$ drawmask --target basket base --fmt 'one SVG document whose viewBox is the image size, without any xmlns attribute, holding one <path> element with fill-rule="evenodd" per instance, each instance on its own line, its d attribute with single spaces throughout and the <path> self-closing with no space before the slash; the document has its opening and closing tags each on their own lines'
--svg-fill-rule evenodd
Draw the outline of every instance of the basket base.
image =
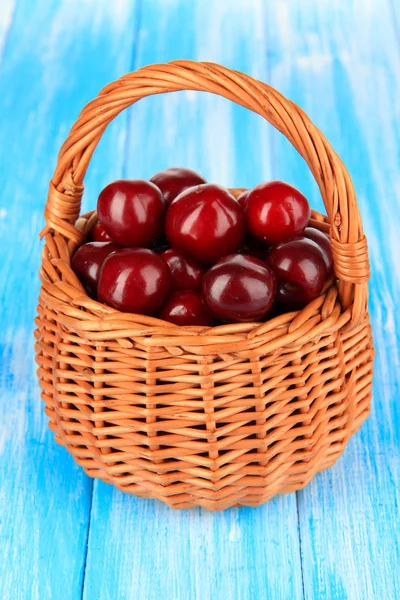
<svg viewBox="0 0 400 600">
<path fill-rule="evenodd" d="M 183 489 L 184 484 L 177 484 L 164 487 L 150 482 L 137 484 L 124 482 L 124 477 L 110 477 L 105 471 L 87 466 L 87 461 L 75 457 L 76 462 L 81 466 L 89 477 L 99 479 L 106 483 L 113 485 L 121 491 L 143 498 L 160 500 L 171 508 L 179 510 L 200 507 L 215 512 L 234 507 L 256 507 L 265 503 L 278 494 L 289 494 L 300 490 L 307 486 L 317 473 L 325 470 L 331 467 L 343 453 L 347 444 L 348 438 L 333 446 L 329 445 L 329 452 L 322 456 L 314 455 L 313 460 L 315 466 L 311 469 L 307 465 L 306 476 L 299 478 L 298 472 L 286 478 L 281 487 L 275 483 L 275 485 L 266 485 L 262 477 L 251 487 L 236 488 L 229 486 L 208 491 L 207 497 L 204 497 L 204 489 L 198 491 L 202 495 L 196 495 L 191 487 L 190 492 Z M 370 412 L 369 402 L 367 407 L 362 411 L 355 422 L 350 435 L 354 434 L 368 417 Z M 65 446 L 64 441 L 57 434 L 55 438 L 60 445 Z"/>
</svg>

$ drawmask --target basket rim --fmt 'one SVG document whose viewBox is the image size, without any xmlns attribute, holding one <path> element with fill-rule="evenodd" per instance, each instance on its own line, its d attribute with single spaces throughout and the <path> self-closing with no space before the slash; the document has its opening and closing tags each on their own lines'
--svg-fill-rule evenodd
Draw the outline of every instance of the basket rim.
<svg viewBox="0 0 400 600">
<path fill-rule="evenodd" d="M 125 313 L 105 305 L 90 297 L 70 266 L 70 257 L 74 251 L 75 245 L 68 246 L 64 238 L 57 233 L 48 233 L 44 253 L 50 253 L 48 258 L 44 257 L 40 272 L 42 284 L 41 293 L 42 302 L 56 311 L 59 324 L 89 341 L 100 344 L 116 343 L 121 347 L 132 348 L 131 338 L 146 346 L 165 346 L 174 354 L 182 354 L 181 346 L 198 347 L 198 354 L 216 353 L 225 351 L 231 353 L 233 343 L 235 354 L 243 352 L 269 352 L 292 344 L 301 339 L 327 334 L 338 329 L 344 329 L 351 324 L 351 307 L 344 309 L 339 300 L 337 282 L 333 276 L 327 281 L 321 294 L 302 309 L 281 314 L 259 322 L 222 324 L 209 327 L 201 326 L 179 326 L 158 318 L 132 313 Z M 86 239 L 97 217 L 96 211 L 90 211 L 79 218 L 78 226 Z M 326 230 L 328 225 L 326 216 L 312 210 L 312 225 Z"/>
<path fill-rule="evenodd" d="M 149 65 L 127 74 L 104 88 L 97 97 L 84 107 L 61 148 L 56 168 L 50 184 L 45 210 L 46 225 L 41 236 L 57 233 L 66 240 L 68 247 L 74 247 L 82 241 L 83 233 L 77 226 L 84 186 L 83 180 L 92 155 L 106 127 L 120 112 L 140 99 L 150 95 L 182 90 L 206 91 L 224 97 L 259 114 L 285 135 L 307 163 L 319 187 L 328 217 L 334 262 L 335 274 L 338 280 L 338 292 L 344 309 L 351 308 L 351 321 L 353 326 L 363 321 L 367 311 L 367 283 L 369 276 L 368 250 L 353 185 L 345 166 L 318 128 L 314 126 L 302 109 L 268 85 L 249 76 L 214 63 L 179 60 L 164 64 Z"/>
</svg>

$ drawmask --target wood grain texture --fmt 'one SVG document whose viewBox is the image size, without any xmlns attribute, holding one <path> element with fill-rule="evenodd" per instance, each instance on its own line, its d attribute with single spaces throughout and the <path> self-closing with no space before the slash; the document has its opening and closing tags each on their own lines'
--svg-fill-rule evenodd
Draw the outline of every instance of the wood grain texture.
<svg viewBox="0 0 400 600">
<path fill-rule="evenodd" d="M 129 70 L 134 33 L 131 26 L 136 7 L 119 3 L 119 13 L 106 1 L 96 2 L 96 13 L 93 17 L 93 4 L 76 1 L 32 3 L 19 0 L 13 12 L 10 2 L 7 8 L 9 17 L 2 11 L 6 40 L 0 44 L 3 49 L 0 76 L 0 162 L 1 166 L 0 231 L 1 256 L 0 263 L 0 358 L 1 366 L 0 389 L 0 545 L 2 552 L 0 571 L 0 596 L 5 600 L 80 598 L 85 563 L 92 483 L 64 450 L 55 445 L 47 426 L 36 380 L 32 349 L 33 339 L 32 330 L 38 291 L 37 273 L 40 256 L 38 234 L 43 222 L 43 209 L 49 178 L 59 148 L 80 108 L 107 82 Z M 115 173 L 114 148 L 124 144 L 122 121 L 110 133 L 94 164 L 94 176 L 107 182 Z"/>
<path fill-rule="evenodd" d="M 231 600 L 262 598 L 302 599 L 298 548 L 297 519 L 292 496 L 277 497 L 259 509 L 230 509 L 220 514 L 213 513 L 200 509 L 174 511 L 159 503 L 137 499 L 96 481 L 94 493 L 84 594 L 85 599 L 111 600 L 118 598 L 141 600 L 157 600 L 164 597 L 172 600 L 227 598 Z"/>
<path fill-rule="evenodd" d="M 397 600 L 400 596 L 399 464 L 399 344 L 400 322 L 397 307 L 400 291 L 399 248 L 400 74 L 398 67 L 400 8 L 393 0 L 341 1 L 185 0 L 84 0 L 1 0 L 0 7 L 0 544 L 0 591 L 3 600 L 37 599 L 142 600 L 274 599 Z M 156 502 L 136 499 L 99 482 L 91 483 L 64 450 L 53 443 L 39 399 L 33 364 L 32 320 L 35 310 L 40 246 L 37 238 L 48 184 L 59 148 L 81 107 L 105 84 L 138 65 L 177 58 L 213 60 L 243 71 L 270 83 L 301 105 L 327 136 L 346 163 L 355 182 L 370 248 L 373 275 L 370 288 L 370 303 L 377 350 L 373 413 L 337 464 L 297 495 L 279 497 L 258 509 L 232 509 L 219 515 L 197 510 L 177 513 Z M 286 179 L 306 192 L 316 210 L 323 210 L 318 191 L 304 163 L 286 141 L 258 117 L 211 95 L 184 92 L 142 100 L 110 126 L 96 151 L 86 181 L 84 209 L 94 208 L 99 189 L 118 176 L 145 177 L 170 164 L 182 164 L 200 170 L 208 179 L 232 186 L 251 186 L 269 177 Z"/>
<path fill-rule="evenodd" d="M 324 3 L 316 2 L 302 3 L 280 2 L 278 10 L 275 3 L 269 2 L 265 22 L 271 24 L 267 36 L 275 57 L 270 67 L 270 82 L 300 105 L 322 130 L 343 159 L 353 178 L 357 192 L 364 225 L 369 242 L 372 273 L 370 288 L 370 307 L 377 351 L 372 416 L 350 443 L 344 455 L 333 468 L 320 475 L 298 495 L 305 598 L 327 597 L 336 599 L 367 600 L 383 597 L 392 600 L 400 598 L 399 443 L 400 415 L 398 403 L 400 321 L 396 305 L 400 296 L 400 273 L 398 267 L 400 252 L 398 230 L 400 218 L 398 194 L 398 175 L 400 151 L 398 95 L 400 80 L 397 64 L 399 49 L 388 4 L 352 2 L 345 11 L 341 2 Z M 319 195 L 304 166 L 280 137 L 274 138 L 274 177 L 293 180 L 314 200 Z"/>
</svg>

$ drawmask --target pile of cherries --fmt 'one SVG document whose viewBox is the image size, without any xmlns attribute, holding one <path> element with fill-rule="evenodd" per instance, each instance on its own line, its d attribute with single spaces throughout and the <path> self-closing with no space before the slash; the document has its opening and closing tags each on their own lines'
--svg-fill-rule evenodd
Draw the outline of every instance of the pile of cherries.
<svg viewBox="0 0 400 600">
<path fill-rule="evenodd" d="M 210 326 L 219 323 L 262 321 L 273 308 L 272 314 L 301 308 L 320 294 L 327 279 L 334 272 L 329 238 L 316 228 L 309 227 L 310 209 L 307 199 L 291 185 L 278 181 L 259 184 L 236 199 L 226 188 L 207 182 L 196 172 L 181 168 L 170 168 L 153 176 L 150 180 L 120 180 L 109 184 L 99 195 L 97 208 L 98 220 L 91 233 L 91 241 L 79 247 L 72 258 L 72 267 L 90 295 L 99 301 L 121 311 L 155 316 L 178 325 Z"/>
</svg>

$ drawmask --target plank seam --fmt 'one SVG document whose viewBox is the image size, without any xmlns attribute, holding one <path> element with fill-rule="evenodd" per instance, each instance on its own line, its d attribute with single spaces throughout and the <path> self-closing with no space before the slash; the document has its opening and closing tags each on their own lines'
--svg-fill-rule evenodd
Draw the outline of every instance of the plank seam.
<svg viewBox="0 0 400 600">
<path fill-rule="evenodd" d="M 296 492 L 296 503 L 297 521 L 297 525 L 299 541 L 300 563 L 301 580 L 302 588 L 303 600 L 306 598 L 305 591 L 304 573 L 303 566 L 303 555 L 302 548 L 301 527 L 300 518 L 299 505 L 299 501 L 298 492 Z"/>
<path fill-rule="evenodd" d="M 137 61 L 140 38 L 139 36 L 142 16 L 142 0 L 137 0 L 134 18 L 134 29 L 132 53 L 130 67 L 131 71 L 135 70 Z M 86 543 L 84 560 L 83 571 L 81 594 L 80 600 L 84 599 L 86 579 L 86 570 L 91 531 L 92 513 L 94 486 L 92 481 L 91 495 Z M 131 115 L 128 114 L 127 121 L 127 130 L 124 147 L 123 157 L 122 174 L 123 178 L 126 178 L 127 159 L 130 142 L 130 131 Z"/>
<path fill-rule="evenodd" d="M 266 82 L 270 85 L 272 85 L 271 53 L 269 47 L 269 28 L 268 23 L 270 22 L 269 15 L 270 11 L 268 3 L 265 9 L 264 30 L 266 65 Z M 300 521 L 299 506 L 299 499 L 298 492 L 295 492 L 295 500 L 297 520 L 298 544 L 298 549 L 299 555 L 302 596 L 302 599 L 305 600 L 305 587 L 303 565 L 303 558 Z M 268 129 L 268 143 L 270 150 L 270 160 L 271 176 L 274 177 L 277 167 L 276 145 L 274 135 L 274 130 L 271 125 Z"/>
<path fill-rule="evenodd" d="M 95 481 L 91 480 L 91 492 L 89 508 L 89 517 L 88 522 L 87 533 L 85 543 L 85 549 L 83 567 L 82 580 L 81 593 L 80 600 L 83 600 L 85 586 L 86 570 L 88 553 L 90 533 L 91 528 L 92 508 L 93 502 L 94 486 L 94 482 Z"/>
</svg>

